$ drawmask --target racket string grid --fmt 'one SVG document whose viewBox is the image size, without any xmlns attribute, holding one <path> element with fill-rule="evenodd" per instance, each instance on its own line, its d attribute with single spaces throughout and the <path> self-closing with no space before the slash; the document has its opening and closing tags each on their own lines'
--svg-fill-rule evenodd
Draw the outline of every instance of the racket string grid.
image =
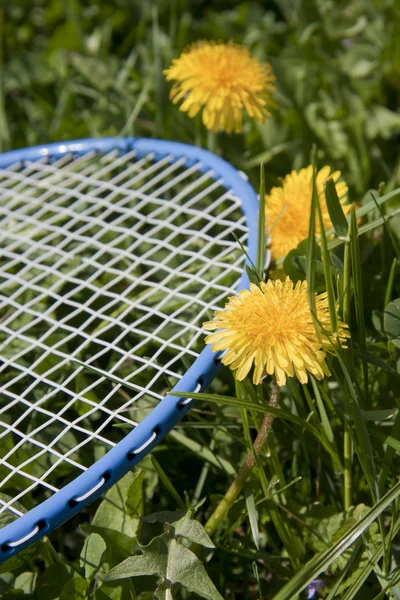
<svg viewBox="0 0 400 600">
<path fill-rule="evenodd" d="M 40 502 L 88 468 L 144 418 L 184 374 L 204 346 L 201 326 L 224 302 L 243 272 L 244 257 L 233 237 L 233 232 L 246 244 L 247 229 L 238 198 L 222 186 L 224 182 L 201 164 L 167 154 L 159 158 L 154 152 L 141 156 L 134 150 L 125 154 L 88 152 L 78 157 L 68 153 L 60 158 L 20 162 L 0 171 L 0 376 L 3 382 L 0 398 L 0 512 L 8 510 L 18 515 Z"/>
</svg>

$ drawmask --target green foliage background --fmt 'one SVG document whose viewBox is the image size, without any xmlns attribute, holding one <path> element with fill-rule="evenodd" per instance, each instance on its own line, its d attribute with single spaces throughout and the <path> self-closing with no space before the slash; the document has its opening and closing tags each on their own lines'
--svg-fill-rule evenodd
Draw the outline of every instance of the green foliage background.
<svg viewBox="0 0 400 600">
<path fill-rule="evenodd" d="M 398 303 L 400 226 L 398 195 L 381 204 L 386 226 L 378 209 L 368 209 L 360 239 L 361 279 L 352 285 L 356 300 L 352 308 L 354 364 L 350 372 L 356 396 L 360 395 L 367 352 L 369 379 L 368 402 L 360 414 L 379 477 L 380 492 L 394 494 L 382 515 L 382 525 L 387 534 L 385 564 L 382 533 L 377 521 L 369 528 L 362 523 L 370 505 L 384 506 L 372 501 L 361 459 L 353 454 L 353 508 L 345 513 L 341 495 L 345 396 L 342 373 L 336 360 L 330 384 L 301 386 L 292 380 L 283 393 L 282 408 L 299 420 L 277 419 L 271 443 L 247 489 L 213 539 L 216 550 L 195 523 L 204 522 L 246 455 L 250 435 L 259 422 L 262 401 L 251 385 L 237 391 L 230 373 L 224 371 L 214 383 L 211 392 L 241 398 L 242 404 L 203 403 L 154 452 L 160 465 L 146 458 L 135 476 L 129 475 L 101 504 L 97 503 L 26 554 L 3 567 L 0 582 L 2 598 L 124 600 L 134 598 L 169 598 L 171 581 L 173 598 L 191 598 L 197 593 L 207 598 L 295 598 L 306 581 L 308 597 L 377 599 L 387 597 L 399 599 L 398 491 L 400 416 Z M 284 0 L 247 2 L 186 0 L 139 1 L 15 0 L 0 8 L 0 144 L 2 150 L 83 137 L 124 135 L 170 139 L 209 147 L 249 175 L 257 188 L 260 162 L 264 160 L 267 190 L 290 171 L 308 165 L 312 144 L 318 145 L 318 162 L 341 170 L 350 187 L 350 199 L 362 207 L 371 205 L 370 188 L 385 198 L 400 185 L 400 5 L 397 0 Z M 277 81 L 271 118 L 263 126 L 246 120 L 243 134 L 210 136 L 197 118 L 192 121 L 168 101 L 168 87 L 161 72 L 187 45 L 199 39 L 232 40 L 246 45 L 257 58 L 271 62 Z M 311 558 L 342 542 L 353 526 L 358 528 L 358 541 L 339 550 L 333 561 L 324 556 L 309 578 L 302 568 Z M 285 262 L 285 273 L 305 279 L 308 250 L 304 245 Z M 133 579 L 100 581 L 110 569 L 131 556 L 142 559 L 128 563 Z M 332 244 L 332 276 L 340 283 L 343 272 L 343 244 Z M 323 265 L 316 256 L 316 288 L 325 287 Z M 364 298 L 365 336 L 360 324 L 356 303 L 361 294 Z M 172 565 L 185 564 L 192 574 L 189 581 Z M 207 501 L 184 517 L 189 506 L 196 506 L 203 497 Z"/>
<path fill-rule="evenodd" d="M 393 177 L 399 146 L 394 135 L 400 130 L 399 101 L 400 51 L 399 30 L 400 9 L 396 0 L 374 1 L 282 0 L 278 2 L 210 2 L 176 0 L 153 2 L 122 0 L 113 3 L 60 0 L 24 2 L 20 0 L 7 4 L 3 10 L 2 98 L 0 140 L 3 150 L 63 139 L 112 135 L 153 136 L 206 145 L 206 133 L 198 122 L 192 122 L 168 102 L 168 87 L 161 72 L 187 45 L 199 39 L 232 40 L 247 45 L 254 55 L 271 63 L 277 79 L 276 107 L 271 120 L 262 126 L 248 122 L 244 134 L 239 136 L 220 136 L 219 143 L 224 155 L 240 167 L 250 168 L 258 165 L 262 158 L 267 165 L 267 183 L 308 162 L 311 143 L 316 142 L 323 158 L 342 170 L 357 194 Z"/>
</svg>

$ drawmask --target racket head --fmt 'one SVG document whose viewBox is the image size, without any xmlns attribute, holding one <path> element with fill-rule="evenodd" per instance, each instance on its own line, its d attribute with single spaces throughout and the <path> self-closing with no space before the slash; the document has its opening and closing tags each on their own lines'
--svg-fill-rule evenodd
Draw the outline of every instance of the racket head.
<svg viewBox="0 0 400 600">
<path fill-rule="evenodd" d="M 0 563 L 24 549 L 68 520 L 102 494 L 145 456 L 174 426 L 190 409 L 193 403 L 178 397 L 167 394 L 147 416 L 101 458 L 94 462 L 73 480 L 24 514 L 17 510 L 13 511 L 19 516 L 0 530 Z M 150 157 L 152 166 L 159 164 L 168 157 L 167 165 L 175 165 L 182 161 L 185 169 L 196 168 L 196 173 L 206 173 L 208 178 L 215 181 L 233 197 L 238 199 L 248 233 L 247 242 L 248 257 L 254 263 L 256 258 L 257 242 L 258 199 L 253 189 L 242 174 L 224 160 L 203 149 L 179 143 L 148 139 L 122 138 L 103 138 L 71 141 L 13 151 L 0 155 L 0 176 L 7 179 L 10 173 L 18 173 L 30 168 L 36 173 L 35 165 L 56 165 L 66 157 L 69 162 L 84 160 L 90 153 L 104 158 L 112 153 L 119 157 L 133 157 L 125 162 L 128 166 Z M 176 392 L 197 392 L 205 389 L 220 367 L 220 358 L 206 346 L 171 391 Z M 236 290 L 248 287 L 248 277 L 244 267 Z M 0 217 L 3 221 L 10 217 L 10 211 L 6 212 L 7 201 L 0 201 Z M 13 510 L 13 503 L 2 500 L 0 506 L 3 512 Z M 119 386 L 130 384 L 116 377 L 114 383 Z M 10 423 L 2 423 L 3 430 L 10 429 Z M 3 236 L 3 244 L 7 245 L 7 230 Z M 7 296 L 1 304 L 7 307 Z M 49 173 L 54 177 L 54 166 Z M 16 185 L 22 182 L 17 176 Z"/>
</svg>

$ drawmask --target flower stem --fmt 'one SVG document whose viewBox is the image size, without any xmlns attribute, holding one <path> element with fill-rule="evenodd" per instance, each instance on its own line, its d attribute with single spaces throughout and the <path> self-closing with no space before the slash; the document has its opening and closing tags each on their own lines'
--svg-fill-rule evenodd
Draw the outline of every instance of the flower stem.
<svg viewBox="0 0 400 600">
<path fill-rule="evenodd" d="M 254 442 L 253 447 L 229 488 L 206 523 L 205 528 L 209 535 L 212 535 L 226 516 L 230 509 L 242 490 L 254 466 L 256 460 L 256 456 L 259 456 L 271 430 L 274 419 L 274 414 L 267 413 L 262 422 L 260 429 Z M 278 405 L 280 393 L 280 389 L 275 380 L 273 379 L 269 402 L 269 406 L 276 408 Z"/>
</svg>

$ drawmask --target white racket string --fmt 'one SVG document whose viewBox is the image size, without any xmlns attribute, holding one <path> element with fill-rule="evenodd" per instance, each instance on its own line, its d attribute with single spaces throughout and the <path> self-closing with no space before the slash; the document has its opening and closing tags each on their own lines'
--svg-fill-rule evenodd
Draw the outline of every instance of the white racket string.
<svg viewBox="0 0 400 600">
<path fill-rule="evenodd" d="M 246 244 L 247 230 L 238 198 L 223 187 L 223 182 L 200 163 L 168 155 L 158 159 L 154 153 L 139 157 L 135 150 L 122 155 L 116 150 L 101 155 L 92 151 L 76 158 L 71 152 L 58 159 L 20 162 L 0 171 L 0 349 L 2 385 L 0 397 L 0 512 L 8 509 L 20 516 L 19 503 L 30 509 L 87 469 L 127 433 L 114 425 L 134 427 L 150 412 L 182 376 L 203 348 L 202 322 L 208 319 L 234 288 L 243 272 L 244 258 L 232 234 Z M 121 393 L 122 384 L 109 381 L 107 373 L 130 384 L 129 397 Z M 155 440 L 155 431 L 140 447 L 132 449 L 133 454 L 141 452 Z M 75 501 L 83 501 L 104 484 L 102 480 Z M 97 368 L 96 373 L 83 367 L 78 361 Z M 192 400 L 182 400 L 183 407 Z"/>
</svg>

